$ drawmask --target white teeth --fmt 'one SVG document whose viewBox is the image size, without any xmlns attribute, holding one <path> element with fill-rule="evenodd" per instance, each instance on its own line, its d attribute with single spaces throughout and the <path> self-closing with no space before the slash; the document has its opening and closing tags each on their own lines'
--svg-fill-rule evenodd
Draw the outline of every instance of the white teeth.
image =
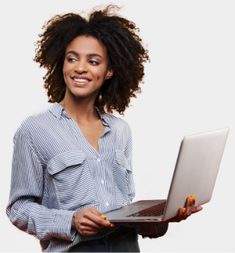
<svg viewBox="0 0 235 253">
<path fill-rule="evenodd" d="M 88 79 L 80 78 L 74 78 L 72 79 L 76 82 L 83 83 L 88 83 Z"/>
</svg>

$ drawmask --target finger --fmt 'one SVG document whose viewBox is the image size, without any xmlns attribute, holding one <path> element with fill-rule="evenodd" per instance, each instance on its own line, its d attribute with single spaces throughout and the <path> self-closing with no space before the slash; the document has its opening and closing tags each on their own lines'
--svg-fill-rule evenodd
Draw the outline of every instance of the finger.
<svg viewBox="0 0 235 253">
<path fill-rule="evenodd" d="M 193 206 L 195 205 L 196 199 L 196 195 L 189 195 L 191 196 L 187 197 L 186 202 L 186 206 L 185 204 L 186 207 Z"/>
<path fill-rule="evenodd" d="M 102 214 L 95 208 L 90 208 L 89 212 L 90 210 L 90 213 L 94 213 L 93 214 L 100 217 L 105 220 L 107 218 L 106 215 Z"/>
<path fill-rule="evenodd" d="M 195 213 L 200 211 L 204 208 L 201 206 L 194 206 L 192 209 L 192 213 Z"/>
<path fill-rule="evenodd" d="M 180 208 L 179 210 L 178 221 L 184 220 L 188 218 L 187 217 L 191 215 L 190 210 L 187 208 Z"/>
<path fill-rule="evenodd" d="M 91 208 L 90 211 L 94 214 L 99 216 L 100 215 L 102 214 L 99 212 L 98 211 L 96 208 Z"/>
<path fill-rule="evenodd" d="M 85 218 L 83 222 L 84 225 L 91 225 L 93 227 L 97 228 L 101 228 L 105 225 L 102 223 L 102 219 L 100 218 L 101 217 L 93 213 L 88 213 L 90 214 L 85 214 L 84 217 Z"/>
<path fill-rule="evenodd" d="M 193 213 L 194 213 L 198 212 L 202 210 L 202 207 L 201 206 L 197 206 L 193 205 L 195 206 L 191 206 L 187 208 L 187 214 L 190 215 Z"/>
<path fill-rule="evenodd" d="M 101 218 L 105 220 L 107 219 L 107 216 L 104 214 L 103 215 L 102 213 Z"/>
<path fill-rule="evenodd" d="M 85 217 L 93 222 L 97 225 L 103 227 L 111 227 L 111 223 L 106 219 L 102 218 L 101 215 L 98 215 L 91 212 L 92 213 L 87 213 L 83 216 Z"/>
<path fill-rule="evenodd" d="M 108 217 L 104 214 L 102 214 L 101 217 L 103 220 L 106 220 L 109 222 L 110 225 L 108 226 L 112 228 L 115 227 L 115 224 L 110 222 L 111 221 L 108 221 L 107 218 Z"/>
<path fill-rule="evenodd" d="M 93 216 L 95 215 L 96 211 L 91 208 L 84 210 L 81 214 L 79 218 L 78 217 L 77 222 L 79 229 L 82 225 L 83 226 L 91 227 L 95 229 L 100 229 L 101 226 L 99 225 L 95 222 L 94 221 L 92 217 Z"/>
<path fill-rule="evenodd" d="M 80 227 L 82 226 L 89 227 L 95 229 L 99 229 L 103 227 L 101 226 L 93 221 L 94 220 L 89 219 L 85 217 L 83 217 L 80 222 Z"/>
<path fill-rule="evenodd" d="M 89 226 L 80 224 L 78 228 L 78 232 L 82 235 L 94 235 L 98 233 L 101 229 L 102 228 L 96 228 Z"/>
<path fill-rule="evenodd" d="M 197 206 L 193 205 L 192 207 L 191 205 L 187 207 L 185 213 L 186 218 L 190 216 L 192 213 L 197 212 L 198 208 L 197 210 Z"/>
<path fill-rule="evenodd" d="M 102 228 L 97 227 L 99 228 L 96 228 L 91 226 L 80 224 L 79 229 L 81 231 L 88 231 L 93 232 L 97 232 Z"/>
<path fill-rule="evenodd" d="M 107 218 L 108 217 L 104 214 L 103 213 L 100 217 L 104 220 L 108 221 L 109 223 L 109 227 L 113 228 L 114 226 L 115 228 L 115 224 L 110 222 Z"/>
<path fill-rule="evenodd" d="M 191 207 L 187 207 L 186 210 L 185 215 L 185 219 L 192 215 L 194 213 L 198 212 L 202 210 L 202 207 L 200 206 L 189 206 Z"/>
<path fill-rule="evenodd" d="M 186 214 L 187 210 L 186 208 L 180 208 L 178 214 L 178 216 L 184 216 Z"/>
</svg>

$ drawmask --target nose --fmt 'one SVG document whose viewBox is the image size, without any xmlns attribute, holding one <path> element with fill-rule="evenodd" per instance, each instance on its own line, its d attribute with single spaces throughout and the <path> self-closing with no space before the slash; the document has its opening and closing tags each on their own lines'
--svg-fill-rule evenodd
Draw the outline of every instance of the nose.
<svg viewBox="0 0 235 253">
<path fill-rule="evenodd" d="M 75 71 L 78 73 L 82 73 L 87 72 L 88 68 L 87 70 L 87 64 L 85 60 L 79 60 L 76 65 L 75 67 Z"/>
</svg>

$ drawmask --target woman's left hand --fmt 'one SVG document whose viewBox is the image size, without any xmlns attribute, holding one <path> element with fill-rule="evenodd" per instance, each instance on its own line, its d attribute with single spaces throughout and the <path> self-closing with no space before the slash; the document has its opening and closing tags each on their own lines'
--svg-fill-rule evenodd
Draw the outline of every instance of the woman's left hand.
<svg viewBox="0 0 235 253">
<path fill-rule="evenodd" d="M 165 222 L 179 222 L 186 219 L 192 214 L 198 212 L 202 210 L 202 206 L 197 206 L 195 205 L 196 197 L 195 195 L 188 196 L 185 202 L 185 206 L 184 207 L 179 209 L 178 214 L 174 217 L 168 220 L 164 221 Z"/>
<path fill-rule="evenodd" d="M 174 217 L 170 219 L 164 221 L 152 223 L 139 223 L 137 227 L 137 231 L 142 237 L 155 238 L 162 236 L 166 233 L 169 221 L 170 222 L 179 222 L 186 219 L 192 214 L 198 212 L 202 210 L 202 206 L 196 206 L 195 203 L 196 199 L 195 195 L 188 196 L 185 202 L 185 206 L 183 208 L 179 208 L 178 214 Z"/>
</svg>

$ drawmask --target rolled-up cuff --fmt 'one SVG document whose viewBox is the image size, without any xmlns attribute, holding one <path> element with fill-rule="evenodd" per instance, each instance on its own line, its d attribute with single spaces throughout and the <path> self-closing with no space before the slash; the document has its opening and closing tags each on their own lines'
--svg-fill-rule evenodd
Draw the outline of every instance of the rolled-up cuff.
<svg viewBox="0 0 235 253">
<path fill-rule="evenodd" d="M 156 226 L 156 231 L 159 236 L 160 237 L 166 234 L 166 233 L 168 229 L 168 223 L 157 223 Z"/>
<path fill-rule="evenodd" d="M 72 229 L 71 226 L 73 214 L 74 213 L 73 211 L 61 210 L 55 214 L 53 225 L 54 223 L 53 230 L 52 234 L 58 234 L 58 237 L 69 241 L 73 241 L 75 237 L 76 231 L 77 230 Z"/>
</svg>

